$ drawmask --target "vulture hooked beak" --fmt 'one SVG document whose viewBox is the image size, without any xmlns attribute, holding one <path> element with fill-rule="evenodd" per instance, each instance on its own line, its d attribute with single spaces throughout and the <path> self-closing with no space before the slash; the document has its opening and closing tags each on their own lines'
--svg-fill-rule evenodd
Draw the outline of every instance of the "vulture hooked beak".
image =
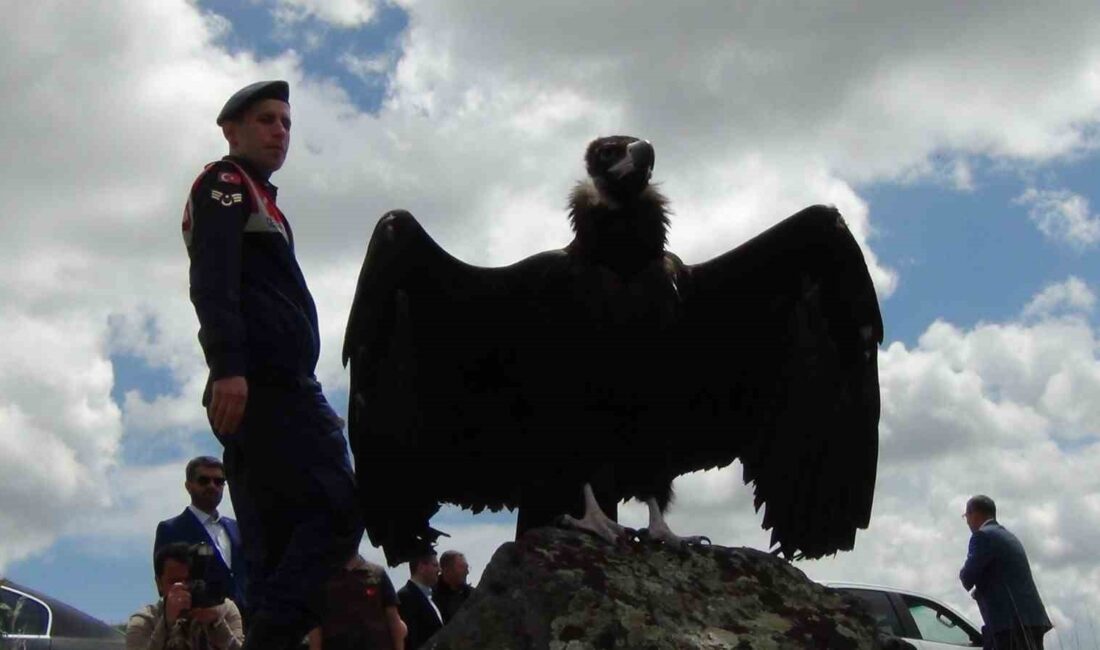
<svg viewBox="0 0 1100 650">
<path fill-rule="evenodd" d="M 655 153 L 652 144 L 645 140 L 638 140 L 627 146 L 626 153 L 621 160 L 607 170 L 614 175 L 619 183 L 632 185 L 639 180 L 644 188 L 650 179 L 654 165 Z"/>
</svg>

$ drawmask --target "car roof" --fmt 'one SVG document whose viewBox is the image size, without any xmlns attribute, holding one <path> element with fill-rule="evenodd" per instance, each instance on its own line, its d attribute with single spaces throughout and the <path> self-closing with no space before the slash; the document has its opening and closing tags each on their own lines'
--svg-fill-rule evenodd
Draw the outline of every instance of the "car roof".
<svg viewBox="0 0 1100 650">
<path fill-rule="evenodd" d="M 833 588 L 863 589 L 889 592 L 914 596 L 925 598 L 937 599 L 929 597 L 928 595 L 895 587 L 867 583 L 843 581 L 830 581 L 820 581 L 819 584 Z"/>
<path fill-rule="evenodd" d="M 842 581 L 818 581 L 821 585 L 832 588 L 851 589 L 860 589 L 894 593 L 898 594 L 911 596 L 931 601 L 946 608 L 961 618 L 977 630 L 980 626 L 975 625 L 969 618 L 950 605 L 937 598 L 924 593 L 916 592 L 900 588 L 866 583 Z"/>
<path fill-rule="evenodd" d="M 57 599 L 7 579 L 0 578 L 0 586 L 6 587 L 45 603 L 51 611 L 50 635 L 54 638 L 118 638 L 123 634 L 115 628 Z"/>
</svg>

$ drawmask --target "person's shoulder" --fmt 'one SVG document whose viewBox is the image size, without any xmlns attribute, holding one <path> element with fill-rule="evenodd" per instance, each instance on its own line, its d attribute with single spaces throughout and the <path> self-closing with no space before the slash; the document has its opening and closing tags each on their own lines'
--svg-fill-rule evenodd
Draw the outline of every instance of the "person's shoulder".
<svg viewBox="0 0 1100 650">
<path fill-rule="evenodd" d="M 186 522 L 185 518 L 194 516 L 185 508 L 181 513 L 163 520 L 158 523 L 158 528 L 169 529 L 173 529 Z"/>
<path fill-rule="evenodd" d="M 215 161 L 208 163 L 198 175 L 198 179 L 212 179 L 218 181 L 239 184 L 243 181 L 241 168 L 231 160 L 225 159 L 220 159 Z"/>
<path fill-rule="evenodd" d="M 978 530 L 977 532 L 991 538 L 1004 537 L 1015 537 L 1010 531 L 997 521 L 992 521 Z"/>
<path fill-rule="evenodd" d="M 242 169 L 236 164 L 230 160 L 222 159 L 210 163 L 199 173 L 192 187 L 193 193 L 202 190 L 217 189 L 223 192 L 228 191 L 243 191 L 245 181 Z"/>
<path fill-rule="evenodd" d="M 220 606 L 223 615 L 228 616 L 240 616 L 240 611 L 238 606 L 231 598 L 226 598 Z"/>
<path fill-rule="evenodd" d="M 128 622 L 128 627 L 138 627 L 154 623 L 158 615 L 158 603 L 143 605 L 139 610 L 130 615 Z"/>
</svg>

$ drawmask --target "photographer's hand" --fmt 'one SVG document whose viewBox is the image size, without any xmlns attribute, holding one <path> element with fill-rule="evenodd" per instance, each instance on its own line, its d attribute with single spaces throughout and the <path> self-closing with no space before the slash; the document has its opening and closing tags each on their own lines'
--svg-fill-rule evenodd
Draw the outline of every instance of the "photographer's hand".
<svg viewBox="0 0 1100 650">
<path fill-rule="evenodd" d="M 165 615 L 168 626 L 173 626 L 183 613 L 189 610 L 191 606 L 191 596 L 185 583 L 179 582 L 172 585 L 166 594 Z"/>
<path fill-rule="evenodd" d="M 216 622 L 221 616 L 219 609 L 216 607 L 210 607 L 208 608 L 199 608 L 191 609 L 188 617 L 192 620 L 202 624 L 208 624 Z"/>
</svg>

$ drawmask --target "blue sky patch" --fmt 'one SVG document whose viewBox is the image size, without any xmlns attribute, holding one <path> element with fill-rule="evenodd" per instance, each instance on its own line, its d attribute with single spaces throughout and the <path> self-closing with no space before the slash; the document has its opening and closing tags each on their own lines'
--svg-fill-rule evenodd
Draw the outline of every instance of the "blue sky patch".
<svg viewBox="0 0 1100 650">
<path fill-rule="evenodd" d="M 990 169 L 975 175 L 975 189 L 964 192 L 932 183 L 878 184 L 856 189 L 868 203 L 876 235 L 871 245 L 884 263 L 898 271 L 901 279 L 893 296 L 882 302 L 887 341 L 900 341 L 911 347 L 937 317 L 965 329 L 981 322 L 1000 322 L 1016 319 L 1029 300 L 1045 287 L 1076 275 L 1092 287 L 1100 283 L 1100 265 L 1096 264 L 1095 251 L 1079 251 L 1066 244 L 1047 239 L 1028 215 L 1028 207 L 1014 201 L 1032 184 L 1019 171 Z M 1042 168 L 1040 188 L 1063 188 L 1082 195 L 1095 204 L 1087 178 L 1100 175 L 1100 162 L 1083 160 L 1073 164 Z"/>
<path fill-rule="evenodd" d="M 240 2 L 236 0 L 201 0 L 198 4 L 205 11 L 225 18 L 232 26 L 219 43 L 232 53 L 249 52 L 260 58 L 272 57 L 292 49 L 300 56 L 305 73 L 310 76 L 334 81 L 346 91 L 354 104 L 364 112 L 375 113 L 380 108 L 388 88 L 388 74 L 396 65 L 399 54 L 400 37 L 408 24 L 408 15 L 396 5 L 381 3 L 370 23 L 354 27 L 340 27 L 308 15 L 291 23 L 279 22 L 271 2 Z"/>
<path fill-rule="evenodd" d="M 178 388 L 170 370 L 166 368 L 150 366 L 145 360 L 137 356 L 124 353 L 117 353 L 110 356 L 114 375 L 114 384 L 111 391 L 112 400 L 121 407 L 124 403 L 126 393 L 133 390 L 138 392 L 147 402 L 158 396 L 175 394 Z"/>
</svg>

